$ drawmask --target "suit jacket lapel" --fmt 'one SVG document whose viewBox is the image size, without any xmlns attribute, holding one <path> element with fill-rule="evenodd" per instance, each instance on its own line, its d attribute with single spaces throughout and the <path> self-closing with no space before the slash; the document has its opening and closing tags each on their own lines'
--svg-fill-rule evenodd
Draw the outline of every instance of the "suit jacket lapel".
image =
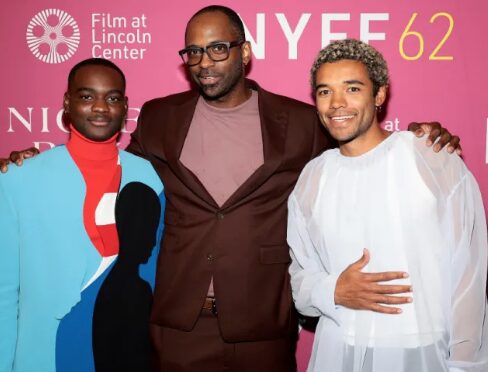
<svg viewBox="0 0 488 372">
<path fill-rule="evenodd" d="M 202 184 L 194 174 L 181 163 L 180 158 L 184 143 L 189 130 L 199 96 L 196 92 L 192 92 L 190 98 L 183 101 L 180 105 L 174 107 L 168 118 L 172 125 L 167 126 L 167 131 L 163 138 L 166 157 L 169 166 L 177 177 L 191 190 L 199 197 L 214 208 L 218 208 L 217 204 Z"/>
<path fill-rule="evenodd" d="M 264 159 L 263 165 L 256 170 L 231 196 L 224 204 L 223 208 L 229 207 L 240 202 L 248 195 L 261 186 L 275 171 L 281 163 L 284 153 L 288 120 L 288 111 L 283 107 L 276 104 L 272 95 L 263 90 L 252 81 L 248 81 L 251 86 L 257 89 L 259 96 L 258 101 L 261 125 L 263 143 Z"/>
</svg>

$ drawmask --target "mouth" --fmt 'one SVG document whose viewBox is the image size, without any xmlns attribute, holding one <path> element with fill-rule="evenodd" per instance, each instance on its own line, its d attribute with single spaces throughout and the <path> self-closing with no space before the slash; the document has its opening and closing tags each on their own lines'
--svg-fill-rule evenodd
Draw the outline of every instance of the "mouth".
<svg viewBox="0 0 488 372">
<path fill-rule="evenodd" d="M 208 85 L 213 85 L 217 83 L 220 79 L 220 77 L 215 75 L 198 75 L 198 79 L 201 84 L 205 86 Z"/>
<path fill-rule="evenodd" d="M 95 117 L 97 118 L 92 118 L 88 119 L 89 123 L 95 126 L 100 127 L 108 126 L 110 123 L 111 122 L 110 119 L 103 117 Z"/>
<path fill-rule="evenodd" d="M 355 117 L 355 115 L 343 115 L 339 116 L 329 116 L 328 119 L 337 123 L 342 123 L 347 121 Z"/>
<path fill-rule="evenodd" d="M 340 114 L 342 115 L 332 114 L 334 115 L 329 115 L 325 116 L 325 120 L 330 127 L 339 129 L 347 127 L 356 116 L 356 114 Z"/>
</svg>

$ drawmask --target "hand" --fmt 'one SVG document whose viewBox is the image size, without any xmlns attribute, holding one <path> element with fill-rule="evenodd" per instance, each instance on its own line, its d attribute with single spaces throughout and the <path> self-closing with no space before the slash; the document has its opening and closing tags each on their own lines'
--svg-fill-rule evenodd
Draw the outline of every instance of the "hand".
<svg viewBox="0 0 488 372">
<path fill-rule="evenodd" d="M 398 314 L 402 312 L 400 308 L 380 305 L 381 304 L 403 304 L 412 302 L 412 297 L 391 296 L 393 294 L 407 293 L 412 291 L 411 285 L 391 285 L 377 284 L 381 282 L 407 278 L 407 273 L 401 272 L 364 273 L 360 271 L 366 266 L 370 259 L 369 251 L 364 249 L 362 258 L 347 267 L 340 275 L 337 281 L 335 292 L 335 303 L 352 309 L 361 310 L 369 310 L 381 313 L 390 314 Z"/>
<path fill-rule="evenodd" d="M 460 144 L 460 137 L 453 135 L 451 135 L 449 131 L 441 126 L 439 122 L 422 123 L 418 123 L 414 122 L 409 124 L 408 130 L 414 132 L 417 137 L 422 137 L 425 133 L 429 134 L 426 143 L 427 146 L 431 146 L 435 143 L 433 148 L 434 152 L 438 152 L 444 147 L 448 144 L 447 151 L 452 154 L 455 150 L 458 155 L 461 155 L 462 151 Z M 438 139 L 437 143 L 434 142 Z"/>
<path fill-rule="evenodd" d="M 23 160 L 36 156 L 40 153 L 38 149 L 32 146 L 31 148 L 19 151 L 12 151 L 8 159 L 0 158 L 0 172 L 5 173 L 8 171 L 8 164 L 13 163 L 20 167 L 23 163 Z"/>
</svg>

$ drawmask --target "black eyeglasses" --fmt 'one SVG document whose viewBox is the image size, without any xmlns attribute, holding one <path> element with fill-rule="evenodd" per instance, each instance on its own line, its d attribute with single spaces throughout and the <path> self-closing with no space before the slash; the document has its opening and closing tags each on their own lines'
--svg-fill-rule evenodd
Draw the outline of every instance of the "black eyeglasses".
<svg viewBox="0 0 488 372">
<path fill-rule="evenodd" d="M 202 60 L 204 52 L 206 53 L 211 60 L 215 62 L 223 61 L 229 58 L 231 48 L 242 45 L 245 41 L 234 41 L 230 42 L 218 42 L 210 44 L 204 47 L 190 47 L 183 49 L 178 52 L 182 59 L 185 64 L 189 66 L 194 66 L 199 64 Z"/>
</svg>

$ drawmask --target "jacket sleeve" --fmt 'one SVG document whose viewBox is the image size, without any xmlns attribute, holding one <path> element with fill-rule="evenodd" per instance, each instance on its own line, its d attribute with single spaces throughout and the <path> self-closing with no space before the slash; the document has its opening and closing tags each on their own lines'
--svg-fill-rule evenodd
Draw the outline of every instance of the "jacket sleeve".
<svg viewBox="0 0 488 372">
<path fill-rule="evenodd" d="M 471 173 L 467 172 L 463 179 L 449 197 L 447 205 L 447 215 L 451 220 L 450 237 L 454 243 L 451 253 L 451 275 L 450 279 L 451 297 L 450 334 L 448 366 L 450 372 L 469 371 L 488 371 L 488 323 L 486 317 L 487 304 L 486 299 L 487 253 L 488 248 L 486 222 L 482 199 L 478 186 Z"/>
<path fill-rule="evenodd" d="M 0 176 L 0 336 L 0 372 L 8 372 L 12 371 L 15 354 L 17 338 L 17 329 L 19 286 L 19 232 L 18 217 L 12 203 L 7 194 L 2 178 L 8 176 Z"/>
<path fill-rule="evenodd" d="M 321 123 L 317 115 L 314 115 L 313 126 L 314 124 L 314 132 L 312 152 L 310 160 L 318 156 L 324 151 L 328 149 L 337 147 L 337 143 L 335 139 L 332 138 L 324 127 Z"/>
<path fill-rule="evenodd" d="M 142 108 L 138 117 L 137 126 L 135 130 L 131 135 L 131 139 L 129 144 L 126 149 L 126 151 L 143 158 L 148 159 L 143 145 L 144 141 L 143 134 L 144 128 L 144 124 L 143 126 L 144 121 L 143 117 L 144 117 L 147 110 L 145 103 Z"/>
<path fill-rule="evenodd" d="M 290 249 L 290 255 L 292 259 L 289 270 L 291 278 L 292 293 L 296 309 L 302 314 L 308 316 L 320 316 L 325 315 L 338 323 L 337 308 L 335 304 L 334 297 L 335 289 L 338 276 L 328 273 L 323 265 L 307 230 L 305 220 L 294 194 L 289 197 L 288 206 L 288 227 L 287 238 Z"/>
</svg>

